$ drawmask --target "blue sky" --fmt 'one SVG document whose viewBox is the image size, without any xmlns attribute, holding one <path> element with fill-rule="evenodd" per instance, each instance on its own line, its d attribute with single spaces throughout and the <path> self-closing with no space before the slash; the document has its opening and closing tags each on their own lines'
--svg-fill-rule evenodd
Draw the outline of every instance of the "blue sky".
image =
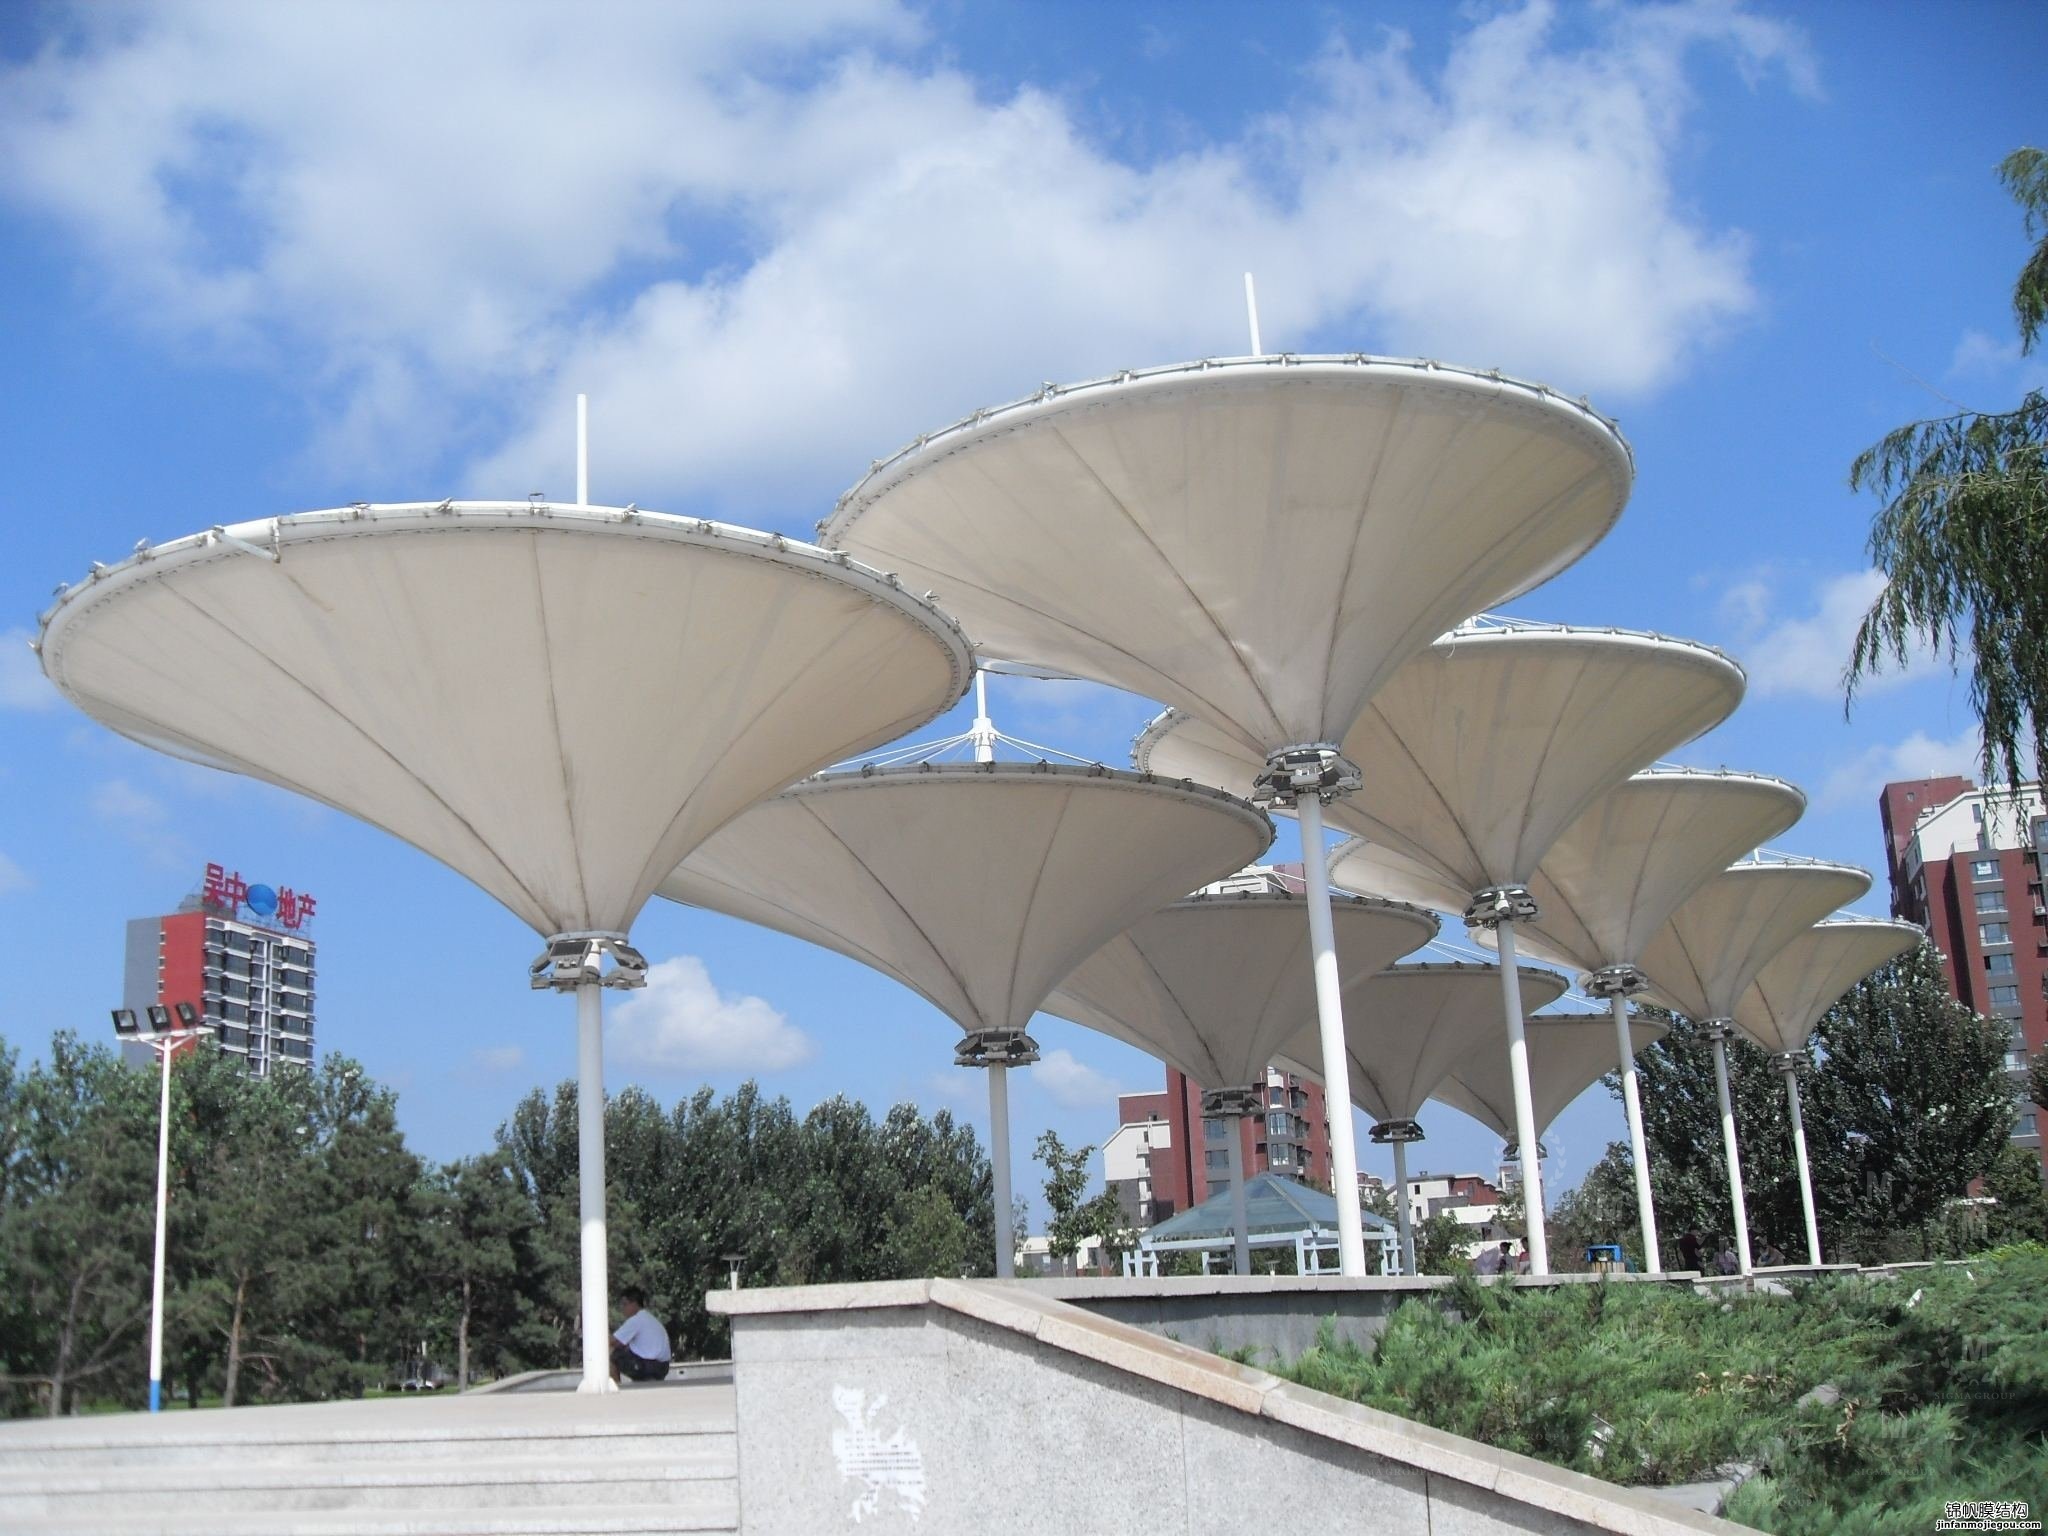
<svg viewBox="0 0 2048 1536">
<path fill-rule="evenodd" d="M 435 1158 L 480 1148 L 521 1093 L 574 1072 L 571 1010 L 524 984 L 532 934 L 460 879 L 386 836 L 263 787 L 159 759 L 83 720 L 44 685 L 24 644 L 54 584 L 131 547 L 226 521 L 352 501 L 570 490 L 573 393 L 592 395 L 593 496 L 805 534 L 874 457 L 969 410 L 1066 378 L 1244 348 L 1240 273 L 1255 271 L 1270 348 L 1424 354 L 1538 377 L 1617 416 L 1640 461 L 1633 504 L 1601 547 L 1513 610 L 1526 618 L 1650 628 L 1725 646 L 1751 669 L 1745 707 L 1679 758 L 1789 776 L 1814 802 L 1784 847 L 1877 867 L 1876 788 L 1885 778 L 1969 768 L 1976 752 L 1963 686 L 1929 662 L 1842 712 L 1838 678 L 1849 632 L 1873 588 L 1845 468 L 1858 449 L 1909 417 L 2010 403 L 2045 370 L 2016 356 L 2007 300 L 2025 237 L 1992 169 L 2009 149 L 2048 138 L 2034 66 L 2048 35 L 2039 6 L 987 6 L 796 0 L 770 7 L 276 6 L 11 6 L 0 12 L 0 344 L 8 364 L 0 491 L 0 915 L 33 946 L 0 981 L 0 1034 L 36 1054 L 58 1026 L 100 1035 L 120 988 L 122 922 L 176 904 L 210 859 L 320 897 L 320 1037 L 396 1087 L 413 1144 Z M 949 1067 L 954 1027 L 880 975 L 789 940 L 655 903 L 635 935 L 670 981 L 613 1032 L 612 1084 L 638 1080 L 665 1100 L 748 1073 L 805 1107 L 833 1092 L 982 1114 L 980 1076 Z M 1113 1092 L 1156 1085 L 1157 1064 L 1077 1028 L 1041 1019 L 1048 1063 L 1016 1078 L 1017 1147 L 1045 1126 L 1093 1142 L 1113 1127 Z M 1120 763 L 1148 704 L 1096 689 L 1002 681 L 995 712 L 1012 733 Z M 1550 1189 L 1572 1185 L 1621 1124 L 1596 1089 L 1551 1134 Z M 1432 1110 L 1418 1165 L 1490 1169 L 1495 1139 L 1450 1110 Z"/>
</svg>

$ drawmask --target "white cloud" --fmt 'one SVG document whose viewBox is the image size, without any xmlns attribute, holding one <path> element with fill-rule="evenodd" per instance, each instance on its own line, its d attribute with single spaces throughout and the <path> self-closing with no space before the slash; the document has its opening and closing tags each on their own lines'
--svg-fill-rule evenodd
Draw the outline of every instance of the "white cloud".
<svg viewBox="0 0 2048 1536">
<path fill-rule="evenodd" d="M 1040 1061 L 1030 1068 L 1030 1081 L 1056 1103 L 1067 1109 L 1099 1109 L 1113 1114 L 1117 1098 L 1124 1090 L 1104 1073 L 1082 1062 L 1063 1047 L 1044 1052 Z"/>
<path fill-rule="evenodd" d="M 1739 646 L 1739 658 L 1748 672 L 1751 690 L 1759 697 L 1806 697 L 1839 701 L 1843 696 L 1843 680 L 1854 636 L 1865 614 L 1885 584 L 1882 574 L 1873 569 L 1828 577 L 1807 590 L 1808 607 L 1796 617 L 1773 617 L 1776 578 L 1769 574 L 1752 575 L 1729 587 L 1720 603 L 1722 615 L 1748 636 Z M 1943 664 L 1930 651 L 1913 651 L 1904 669 L 1889 665 L 1859 686 L 1864 693 L 1880 692 L 1940 671 Z"/>
<path fill-rule="evenodd" d="M 1818 809 L 1872 808 L 1884 784 L 1899 780 L 1955 775 L 1975 778 L 1981 765 L 1981 733 L 1973 725 L 1949 741 L 1937 740 L 1918 730 L 1901 742 L 1874 746 L 1831 770 L 1818 795 Z"/>
<path fill-rule="evenodd" d="M 765 1073 L 790 1069 L 810 1059 L 816 1049 L 811 1039 L 760 996 L 721 994 L 701 958 L 684 955 L 651 966 L 646 989 L 631 994 L 612 1013 L 611 1047 L 620 1060 L 660 1071 Z"/>
<path fill-rule="evenodd" d="M 34 879 L 15 862 L 4 854 L 0 852 L 0 896 L 21 892 L 33 888 Z"/>
<path fill-rule="evenodd" d="M 290 376 L 312 395 L 335 460 L 374 444 L 380 464 L 424 463 L 451 441 L 475 446 L 471 485 L 505 495 L 562 485 L 567 395 L 593 394 L 598 488 L 617 499 L 823 502 L 873 456 L 959 412 L 1059 377 L 1244 347 L 1238 274 L 1256 270 L 1270 345 L 1321 341 L 1509 367 L 1608 398 L 1655 390 L 1754 304 L 1743 235 L 1705 225 L 1671 181 L 1696 48 L 1810 90 L 1811 70 L 1795 32 L 1717 0 L 1591 14 L 1592 42 L 1566 42 L 1550 5 L 1536 2 L 1470 25 L 1428 66 L 1398 31 L 1361 51 L 1339 35 L 1305 69 L 1296 101 L 1186 153 L 1135 163 L 1091 138 L 1060 99 L 1031 85 L 997 90 L 964 73 L 888 0 L 820 0 L 808 5 L 611 8 L 570 21 L 550 6 L 188 7 L 83 12 L 67 41 L 0 75 L 0 191 L 72 228 L 142 323 Z"/>
<path fill-rule="evenodd" d="M 2048 388 L 2048 355 L 2037 354 L 2031 357 L 2022 354 L 2017 339 L 1999 340 L 1975 329 L 1968 329 L 1960 338 L 1951 359 L 1948 372 L 1950 378 L 1962 381 L 1979 381 L 2001 388 L 2013 388 L 2021 392 Z M 1987 409 L 2009 409 L 2011 401 L 1998 401 L 1979 407 Z"/>
<path fill-rule="evenodd" d="M 34 638 L 27 629 L 11 628 L 0 632 L 0 708 L 35 711 L 53 709 L 62 699 L 44 675 L 29 642 Z"/>
<path fill-rule="evenodd" d="M 172 864 L 186 859 L 186 844 L 174 829 L 169 810 L 159 798 L 120 777 L 100 783 L 91 796 L 90 809 L 101 822 L 120 833 L 158 863 Z"/>
<path fill-rule="evenodd" d="M 479 1047 L 472 1050 L 470 1056 L 472 1065 L 485 1072 L 498 1073 L 513 1071 L 525 1063 L 524 1048 L 516 1043 L 493 1047 Z"/>
</svg>

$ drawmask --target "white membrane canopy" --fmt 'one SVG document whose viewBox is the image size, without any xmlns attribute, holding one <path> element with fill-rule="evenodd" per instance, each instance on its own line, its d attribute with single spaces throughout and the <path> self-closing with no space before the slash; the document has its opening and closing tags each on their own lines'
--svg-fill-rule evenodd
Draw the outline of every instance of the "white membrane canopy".
<svg viewBox="0 0 2048 1536">
<path fill-rule="evenodd" d="M 1802 1051 L 1819 1021 L 1833 1004 L 1874 970 L 1917 946 L 1925 936 L 1919 927 L 1903 922 L 1858 918 L 1826 920 L 1795 937 L 1760 973 L 1733 1013 L 1738 1026 L 1763 1049 L 1774 1054 Z"/>
<path fill-rule="evenodd" d="M 1503 981 L 1499 966 L 1456 962 L 1401 964 L 1385 972 L 1349 981 L 1343 993 L 1352 1102 L 1376 1121 L 1410 1121 L 1463 1063 L 1481 1056 L 1506 1058 L 1498 1049 Z M 1523 1009 L 1536 1010 L 1556 1000 L 1566 989 L 1565 978 L 1542 968 L 1518 967 Z M 1312 1021 L 1280 1053 L 1293 1069 L 1320 1080 L 1318 1038 Z"/>
<path fill-rule="evenodd" d="M 1481 887 L 1528 882 L 1551 845 L 1606 788 L 1725 718 L 1741 699 L 1744 674 L 1729 658 L 1704 646 L 1622 631 L 1513 627 L 1464 629 L 1441 638 L 1398 670 L 1341 741 L 1341 751 L 1361 768 L 1363 787 L 1328 807 L 1328 823 L 1365 840 L 1347 850 L 1342 885 L 1376 894 L 1459 911 Z M 1135 755 L 1141 769 L 1216 784 L 1247 783 L 1263 761 L 1208 722 L 1169 714 L 1154 721 L 1140 738 Z"/>
<path fill-rule="evenodd" d="M 1428 363 L 1352 357 L 1261 358 L 1179 365 L 1060 388 L 962 420 L 877 464 L 822 526 L 823 539 L 935 592 L 986 654 L 1028 661 L 1154 698 L 1204 719 L 1257 757 L 1285 745 L 1338 741 L 1397 667 L 1457 620 L 1533 588 L 1578 558 L 1611 528 L 1629 493 L 1633 460 L 1609 421 L 1543 387 Z"/>
<path fill-rule="evenodd" d="M 775 928 L 859 960 L 910 987 L 966 1030 L 1023 1028 L 1061 979 L 1134 919 L 1255 859 L 1273 837 L 1265 814 L 1225 793 L 1102 768 L 979 762 L 843 772 L 812 778 L 751 809 L 704 843 L 660 888 L 662 896 Z"/>
<path fill-rule="evenodd" d="M 1610 1013 L 1533 1016 L 1525 1021 L 1529 1057 L 1534 1126 L 1539 1139 L 1561 1112 L 1617 1064 L 1616 1030 Z M 1479 1050 L 1460 1062 L 1433 1097 L 1468 1114 L 1509 1142 L 1517 1139 L 1514 1099 L 1508 1060 L 1503 1052 Z M 1664 1023 L 1631 1013 L 1629 1026 L 1632 1050 L 1638 1052 L 1668 1031 Z"/>
<path fill-rule="evenodd" d="M 1801 933 L 1831 912 L 1861 897 L 1872 883 L 1869 873 L 1855 867 L 1816 861 L 1780 862 L 1759 860 L 1739 863 L 1715 876 L 1687 899 L 1637 960 L 1657 998 L 1696 1021 L 1729 1018 L 1760 972 Z"/>
<path fill-rule="evenodd" d="M 45 619 L 41 659 L 53 682 L 97 720 L 147 745 L 300 792 L 387 830 L 473 880 L 541 933 L 626 930 L 657 882 L 706 836 L 745 807 L 822 764 L 891 739 L 935 716 L 961 695 L 971 674 L 967 644 L 947 619 L 885 577 L 813 547 L 726 526 L 649 513 L 516 503 L 365 506 L 235 525 L 146 551 L 69 590 Z"/>
<path fill-rule="evenodd" d="M 1162 1059 L 1209 1088 L 1234 1087 L 1260 1080 L 1280 1048 L 1315 1019 L 1314 985 L 1301 898 L 1277 892 L 1194 896 L 1155 912 L 1110 941 L 1070 974 L 1044 1006 L 1046 1011 L 1113 1036 Z M 1363 898 L 1338 898 L 1332 911 L 1340 973 L 1347 981 L 1371 976 L 1436 936 L 1437 919 L 1411 906 Z"/>
<path fill-rule="evenodd" d="M 1758 775 L 1676 769 L 1640 772 L 1604 793 L 1553 846 L 1527 884 L 1540 910 L 1536 919 L 1517 922 L 1517 941 L 1532 954 L 1585 971 L 1635 964 L 1646 946 L 1688 897 L 1735 860 L 1788 829 L 1804 809 L 1804 795 L 1785 781 Z M 1333 879 L 1346 884 L 1346 847 L 1333 865 Z"/>
</svg>

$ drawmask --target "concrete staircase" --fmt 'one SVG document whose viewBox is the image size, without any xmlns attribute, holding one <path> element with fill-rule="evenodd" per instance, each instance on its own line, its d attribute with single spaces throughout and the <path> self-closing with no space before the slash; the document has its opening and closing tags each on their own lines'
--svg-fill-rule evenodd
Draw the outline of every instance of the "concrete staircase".
<svg viewBox="0 0 2048 1536">
<path fill-rule="evenodd" d="M 514 1536 L 736 1531 L 738 1523 L 734 1404 L 731 1386 L 717 1383 L 680 1388 L 632 1390 L 599 1398 L 532 1393 L 33 1421 L 0 1424 L 0 1531 L 163 1536 Z"/>
</svg>

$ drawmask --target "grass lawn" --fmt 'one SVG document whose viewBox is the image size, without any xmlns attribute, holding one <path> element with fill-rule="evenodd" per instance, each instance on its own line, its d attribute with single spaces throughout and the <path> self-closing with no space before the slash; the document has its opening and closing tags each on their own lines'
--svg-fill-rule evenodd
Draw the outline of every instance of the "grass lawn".
<svg viewBox="0 0 2048 1536">
<path fill-rule="evenodd" d="M 1730 1500 L 1728 1517 L 1776 1533 L 1931 1533 L 1950 1500 L 2026 1500 L 2036 1520 L 2048 1512 L 2048 1248 L 2033 1246 L 1891 1278 L 1843 1276 L 1798 1283 L 1791 1297 L 1713 1298 L 1666 1286 L 1630 1285 L 1519 1289 L 1466 1279 L 1444 1295 L 1457 1315 L 1429 1303 L 1404 1304 L 1369 1351 L 1335 1341 L 1333 1333 L 1281 1373 L 1312 1387 L 1617 1483 L 1663 1485 L 1710 1478 L 1728 1462 L 1761 1468 Z"/>
</svg>

